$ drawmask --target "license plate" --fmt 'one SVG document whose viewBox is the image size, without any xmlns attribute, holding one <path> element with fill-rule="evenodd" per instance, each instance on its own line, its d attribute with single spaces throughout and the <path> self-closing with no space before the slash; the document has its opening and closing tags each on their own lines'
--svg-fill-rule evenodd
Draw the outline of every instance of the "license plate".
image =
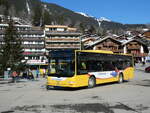
<svg viewBox="0 0 150 113">
<path fill-rule="evenodd" d="M 66 80 L 66 78 L 62 77 L 60 78 L 56 77 L 52 77 L 51 80 L 62 81 Z"/>
</svg>

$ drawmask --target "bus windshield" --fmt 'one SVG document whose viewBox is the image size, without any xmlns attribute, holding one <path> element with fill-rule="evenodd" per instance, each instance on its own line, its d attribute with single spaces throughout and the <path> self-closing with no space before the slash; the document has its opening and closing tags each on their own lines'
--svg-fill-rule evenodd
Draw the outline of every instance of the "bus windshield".
<svg viewBox="0 0 150 113">
<path fill-rule="evenodd" d="M 68 59 L 62 59 L 56 58 L 52 58 L 50 61 L 49 69 L 49 73 L 48 76 L 63 77 L 72 77 L 74 74 L 75 70 L 74 69 L 74 65 L 75 65 L 73 61 L 74 60 Z"/>
</svg>

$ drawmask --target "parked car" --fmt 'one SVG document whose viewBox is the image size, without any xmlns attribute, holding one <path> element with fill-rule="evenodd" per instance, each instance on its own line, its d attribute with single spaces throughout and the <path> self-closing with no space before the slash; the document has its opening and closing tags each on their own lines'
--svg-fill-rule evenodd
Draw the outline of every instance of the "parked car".
<svg viewBox="0 0 150 113">
<path fill-rule="evenodd" d="M 149 66 L 145 68 L 145 72 L 150 73 L 150 66 Z"/>
</svg>

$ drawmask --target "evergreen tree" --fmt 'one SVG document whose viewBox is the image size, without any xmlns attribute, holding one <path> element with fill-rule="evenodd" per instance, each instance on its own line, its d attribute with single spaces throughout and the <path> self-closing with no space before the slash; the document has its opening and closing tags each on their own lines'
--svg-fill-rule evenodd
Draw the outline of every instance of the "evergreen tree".
<svg viewBox="0 0 150 113">
<path fill-rule="evenodd" d="M 2 9 L 3 12 L 2 13 L 5 17 L 7 21 L 8 16 L 7 18 L 8 14 L 9 16 L 9 11 L 10 3 L 9 5 L 8 0 L 0 0 L 0 6 L 4 7 Z"/>
<path fill-rule="evenodd" d="M 84 23 L 80 23 L 79 26 L 80 31 L 83 33 L 85 32 L 86 27 Z"/>
<path fill-rule="evenodd" d="M 21 46 L 21 39 L 18 34 L 15 27 L 14 27 L 12 19 L 11 18 L 8 24 L 9 25 L 5 32 L 4 43 L 4 45 L 2 45 L 1 54 L 1 59 L 2 69 L 3 71 L 7 69 L 6 68 L 10 67 L 13 71 L 14 70 L 20 71 L 18 70 L 20 67 L 21 64 L 22 66 L 21 60 L 23 60 L 23 48 Z"/>
<path fill-rule="evenodd" d="M 107 32 L 107 30 L 101 27 L 99 27 L 97 31 L 97 34 L 102 38 L 103 38 L 108 35 Z"/>
<path fill-rule="evenodd" d="M 63 16 L 59 15 L 61 16 L 57 16 L 56 21 L 57 19 L 57 24 L 62 25 L 64 25 L 65 19 L 66 18 L 62 15 Z"/>
<path fill-rule="evenodd" d="M 34 13 L 33 18 L 33 22 L 32 20 L 33 25 L 38 26 L 40 26 L 42 23 L 42 18 L 43 14 L 41 13 L 43 13 L 42 9 L 43 11 L 42 6 L 40 3 L 41 2 L 38 2 L 35 7 L 33 11 Z M 39 1 L 41 0 L 37 0 Z"/>
<path fill-rule="evenodd" d="M 96 33 L 96 29 L 95 28 L 92 24 L 88 30 L 88 33 L 91 34 L 95 34 Z"/>
<path fill-rule="evenodd" d="M 0 23 L 2 23 L 2 18 L 0 16 Z"/>
<path fill-rule="evenodd" d="M 47 10 L 44 10 L 43 21 L 43 25 L 47 25 L 45 24 L 50 25 L 52 22 L 52 17 Z"/>
</svg>

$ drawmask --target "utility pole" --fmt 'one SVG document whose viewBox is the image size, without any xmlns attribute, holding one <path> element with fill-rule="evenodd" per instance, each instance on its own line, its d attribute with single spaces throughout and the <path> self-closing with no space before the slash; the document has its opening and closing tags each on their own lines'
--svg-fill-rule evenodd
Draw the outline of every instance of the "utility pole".
<svg viewBox="0 0 150 113">
<path fill-rule="evenodd" d="M 86 35 L 82 35 L 78 38 L 80 38 L 80 50 L 82 50 L 82 38 L 88 36 L 88 34 L 84 34 Z"/>
</svg>

